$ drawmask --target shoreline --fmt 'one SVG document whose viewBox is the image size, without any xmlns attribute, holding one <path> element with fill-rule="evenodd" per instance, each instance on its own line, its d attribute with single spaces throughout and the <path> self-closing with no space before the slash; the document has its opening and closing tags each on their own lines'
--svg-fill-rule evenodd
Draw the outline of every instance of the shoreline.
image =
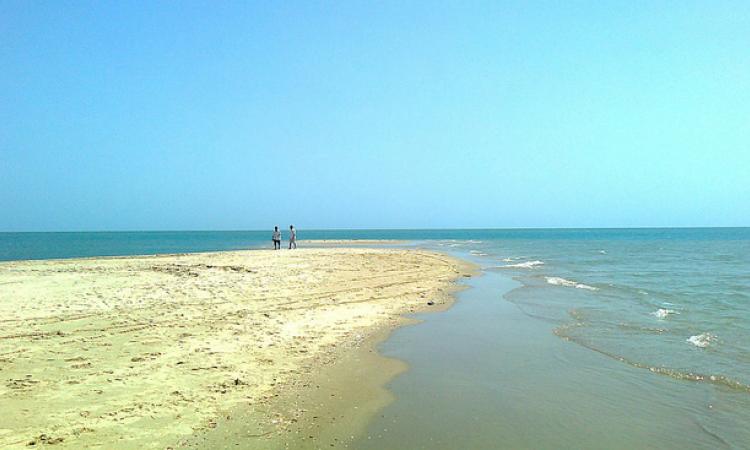
<svg viewBox="0 0 750 450">
<path fill-rule="evenodd" d="M 471 289 L 459 293 L 456 305 L 444 314 L 423 316 L 424 322 L 418 327 L 399 328 L 381 348 L 384 355 L 408 361 L 411 369 L 387 385 L 398 399 L 380 411 L 368 428 L 367 435 L 350 446 L 362 450 L 397 448 L 455 449 L 458 443 L 465 448 L 699 448 L 744 447 L 750 437 L 744 424 L 748 417 L 746 394 L 714 385 L 672 378 L 634 367 L 560 338 L 553 333 L 556 324 L 529 315 L 508 298 L 524 290 L 525 286 L 505 272 L 488 272 L 467 282 Z"/>
<path fill-rule="evenodd" d="M 249 421 L 232 420 L 233 415 L 266 419 L 274 428 L 255 430 L 271 437 L 263 445 L 282 444 L 278 431 L 298 423 L 299 430 L 317 423 L 319 437 L 334 429 L 319 421 L 304 421 L 305 411 L 294 412 L 294 406 L 318 397 L 309 388 L 317 374 L 328 377 L 330 389 L 337 390 L 345 383 L 338 379 L 348 366 L 351 381 L 363 377 L 354 369 L 366 367 L 383 379 L 371 385 L 370 412 L 386 405 L 388 398 L 378 387 L 404 368 L 377 355 L 375 347 L 394 328 L 408 323 L 403 313 L 440 309 L 452 300 L 457 280 L 474 270 L 468 263 L 444 254 L 415 249 L 331 248 L 280 252 L 261 250 L 63 260 L 4 262 L 0 267 L 0 282 L 17 304 L 3 306 L 8 328 L 0 338 L 0 371 L 14 382 L 0 389 L 0 396 L 15 419 L 0 429 L 0 442 L 11 447 L 55 442 L 58 447 L 163 448 L 173 445 L 187 445 L 197 436 L 214 436 L 228 428 L 225 423 L 239 424 L 246 437 Z M 348 414 L 353 419 L 339 431 L 364 426 L 369 413 L 355 406 Z M 44 418 L 20 412 L 45 410 Z M 281 393 L 287 390 L 298 394 L 296 399 Z M 14 332 L 26 324 L 28 333 Z"/>
<path fill-rule="evenodd" d="M 397 325 L 391 328 L 377 330 L 364 339 L 360 345 L 339 348 L 330 355 L 328 360 L 320 363 L 317 371 L 303 376 L 279 387 L 282 393 L 276 394 L 269 403 L 257 406 L 251 405 L 241 406 L 233 409 L 219 419 L 215 428 L 198 433 L 177 443 L 174 449 L 203 448 L 273 449 L 346 446 L 360 436 L 375 413 L 394 400 L 393 395 L 385 388 L 385 384 L 399 374 L 409 369 L 403 361 L 382 356 L 375 348 L 388 338 Z"/>
<path fill-rule="evenodd" d="M 373 329 L 358 343 L 337 348 L 329 358 L 321 363 L 318 372 L 309 374 L 280 387 L 285 393 L 277 395 L 271 402 L 258 410 L 250 406 L 236 408 L 218 421 L 216 427 L 182 440 L 174 446 L 174 450 L 192 448 L 282 449 L 295 448 L 346 448 L 363 438 L 371 421 L 377 413 L 397 399 L 387 386 L 395 377 L 409 370 L 409 364 L 401 359 L 383 355 L 379 348 L 385 342 L 399 329 L 421 323 L 423 319 L 406 316 L 414 314 L 438 314 L 446 311 L 455 305 L 457 293 L 470 287 L 457 282 L 463 278 L 477 276 L 480 272 L 479 267 L 468 261 L 447 255 L 463 263 L 465 271 L 461 278 L 456 278 L 442 302 L 398 314 L 393 321 Z M 247 425 L 254 422 L 264 424 L 257 428 Z"/>
</svg>

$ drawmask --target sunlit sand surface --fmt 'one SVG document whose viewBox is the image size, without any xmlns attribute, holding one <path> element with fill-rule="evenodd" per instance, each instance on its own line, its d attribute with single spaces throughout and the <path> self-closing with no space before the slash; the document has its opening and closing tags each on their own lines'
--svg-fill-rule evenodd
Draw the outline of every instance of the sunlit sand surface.
<svg viewBox="0 0 750 450">
<path fill-rule="evenodd" d="M 447 256 L 426 251 L 391 249 L 318 248 L 293 251 L 253 251 L 115 258 L 0 263 L 0 402 L 3 420 L 0 426 L 0 448 L 26 448 L 30 445 L 55 444 L 55 448 L 166 448 L 183 438 L 216 427 L 216 418 L 232 408 L 269 402 L 287 382 L 315 373 L 334 358 L 336 348 L 343 345 L 356 346 L 371 334 L 399 323 L 401 313 L 435 307 L 450 300 L 452 281 L 467 272 L 462 263 Z"/>
</svg>

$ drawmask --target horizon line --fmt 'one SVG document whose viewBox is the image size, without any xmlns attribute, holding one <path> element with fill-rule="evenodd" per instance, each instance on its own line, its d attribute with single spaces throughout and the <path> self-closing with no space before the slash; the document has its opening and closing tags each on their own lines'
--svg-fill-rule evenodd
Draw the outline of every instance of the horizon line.
<svg viewBox="0 0 750 450">
<path fill-rule="evenodd" d="M 392 228 L 388 227 L 376 228 L 301 228 L 307 231 L 441 231 L 474 230 L 480 231 L 501 230 L 600 230 L 659 229 L 725 229 L 750 228 L 750 226 L 631 226 L 629 227 L 458 227 L 436 228 Z M 263 232 L 273 229 L 269 227 L 268 229 L 150 229 L 136 230 L 132 229 L 112 230 L 80 230 L 14 231 L 0 231 L 0 234 L 41 233 L 150 233 L 193 232 Z"/>
</svg>

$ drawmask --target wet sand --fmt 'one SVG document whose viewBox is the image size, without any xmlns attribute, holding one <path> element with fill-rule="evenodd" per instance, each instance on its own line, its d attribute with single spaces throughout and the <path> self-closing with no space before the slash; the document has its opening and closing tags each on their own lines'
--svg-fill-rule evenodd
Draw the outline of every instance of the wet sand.
<svg viewBox="0 0 750 450">
<path fill-rule="evenodd" d="M 404 367 L 400 363 L 377 356 L 371 346 L 393 328 L 406 322 L 402 313 L 437 309 L 450 303 L 455 280 L 472 270 L 462 262 L 442 254 L 418 250 L 346 248 L 318 248 L 293 251 L 253 251 L 115 258 L 0 263 L 0 403 L 4 420 L 0 427 L 0 448 L 29 448 L 29 444 L 61 448 L 152 449 L 176 448 L 218 442 L 233 432 L 244 434 L 244 448 L 284 446 L 295 440 L 337 440 L 363 426 L 369 416 L 390 399 L 380 385 Z M 228 448 L 240 448 L 237 441 L 224 441 Z M 331 428 L 336 419 L 345 425 Z M 349 396 L 347 389 L 364 394 Z"/>
</svg>

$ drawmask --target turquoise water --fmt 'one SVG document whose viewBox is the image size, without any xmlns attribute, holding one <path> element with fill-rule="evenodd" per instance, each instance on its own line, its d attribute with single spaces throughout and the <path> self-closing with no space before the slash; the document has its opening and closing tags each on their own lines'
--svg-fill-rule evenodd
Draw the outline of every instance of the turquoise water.
<svg viewBox="0 0 750 450">
<path fill-rule="evenodd" d="M 457 304 L 445 313 L 418 315 L 425 322 L 397 330 L 380 348 L 381 353 L 407 361 L 411 368 L 387 386 L 396 396 L 395 402 L 381 411 L 352 448 L 363 450 L 398 449 L 560 449 L 626 449 L 747 448 L 750 443 L 750 399 L 743 393 L 706 383 L 692 383 L 633 367 L 555 336 L 553 324 L 527 315 L 502 296 L 525 288 L 505 274 L 491 271 L 468 282 L 470 289 L 460 292 Z"/>
<path fill-rule="evenodd" d="M 118 232 L 60 232 L 40 233 L 34 232 L 0 233 L 0 261 L 39 259 L 49 259 L 106 256 L 118 256 L 250 249 L 268 247 L 273 248 L 271 241 L 272 229 L 264 231 L 196 231 Z M 298 239 L 397 239 L 402 240 L 423 239 L 426 235 L 441 238 L 461 236 L 462 231 L 380 230 L 298 230 Z M 282 238 L 285 242 L 289 234 L 287 227 L 281 227 Z"/>
<path fill-rule="evenodd" d="M 126 232 L 51 232 L 47 233 L 27 232 L 0 232 L 0 261 L 35 259 L 49 259 L 83 257 L 196 252 L 245 249 L 270 246 L 271 227 L 262 231 L 188 231 Z M 489 242 L 521 242 L 528 247 L 534 243 L 595 241 L 610 240 L 618 241 L 671 239 L 690 240 L 714 239 L 723 240 L 748 240 L 749 228 L 727 228 L 697 229 L 499 229 L 395 230 L 298 230 L 298 239 L 390 239 L 414 241 L 459 240 L 468 241 L 480 239 Z M 281 226 L 283 240 L 288 236 L 286 226 Z"/>
<path fill-rule="evenodd" d="M 409 363 L 412 368 L 389 386 L 398 399 L 372 423 L 366 437 L 357 444 L 357 448 L 633 448 L 750 448 L 750 302 L 750 229 L 692 229 L 688 230 L 580 230 L 545 235 L 495 239 L 477 238 L 425 241 L 420 245 L 445 250 L 476 261 L 485 275 L 468 283 L 472 288 L 459 294 L 459 304 L 445 313 L 420 316 L 426 322 L 397 331 L 380 349 Z"/>
<path fill-rule="evenodd" d="M 120 232 L 36 232 L 0 233 L 0 261 L 39 259 L 49 259 L 106 256 L 116 256 L 234 250 L 270 247 L 272 230 L 265 231 L 192 231 Z M 386 239 L 409 240 L 438 239 L 469 239 L 477 233 L 495 237 L 506 236 L 510 238 L 539 234 L 533 230 L 304 230 L 298 230 L 298 239 Z M 282 225 L 282 239 L 286 240 L 288 236 L 288 229 Z"/>
<path fill-rule="evenodd" d="M 696 382 L 711 383 L 750 394 L 750 231 L 746 229 L 728 230 L 662 230 L 657 233 L 630 234 L 623 232 L 609 238 L 601 236 L 582 238 L 485 241 L 481 243 L 462 243 L 462 248 L 475 256 L 487 270 L 510 274 L 523 284 L 524 288 L 515 290 L 505 297 L 528 315 L 555 325 L 554 332 L 561 337 L 625 363 L 664 375 Z M 456 245 L 450 242 L 437 244 L 444 246 Z"/>
<path fill-rule="evenodd" d="M 485 274 L 474 288 L 460 294 L 469 298 L 443 314 L 426 316 L 426 323 L 398 331 L 383 350 L 406 360 L 413 368 L 393 383 L 398 400 L 372 428 L 382 448 L 445 448 L 462 441 L 492 447 L 490 440 L 477 441 L 477 434 L 513 447 L 553 448 L 556 439 L 564 446 L 597 447 L 750 447 L 750 287 L 750 228 L 713 229 L 443 230 L 365 230 L 299 231 L 299 239 L 401 239 L 414 245 L 451 252 L 479 263 Z M 46 233 L 0 233 L 0 260 L 187 252 L 264 247 L 270 243 L 270 231 L 242 232 Z M 475 423 L 445 428 L 456 416 L 420 423 L 422 417 L 431 418 L 446 399 L 453 410 L 474 418 Z M 530 430 L 533 422 L 547 424 L 547 429 Z M 440 435 L 442 444 L 423 440 Z M 503 435 L 489 431 L 488 423 Z"/>
</svg>

